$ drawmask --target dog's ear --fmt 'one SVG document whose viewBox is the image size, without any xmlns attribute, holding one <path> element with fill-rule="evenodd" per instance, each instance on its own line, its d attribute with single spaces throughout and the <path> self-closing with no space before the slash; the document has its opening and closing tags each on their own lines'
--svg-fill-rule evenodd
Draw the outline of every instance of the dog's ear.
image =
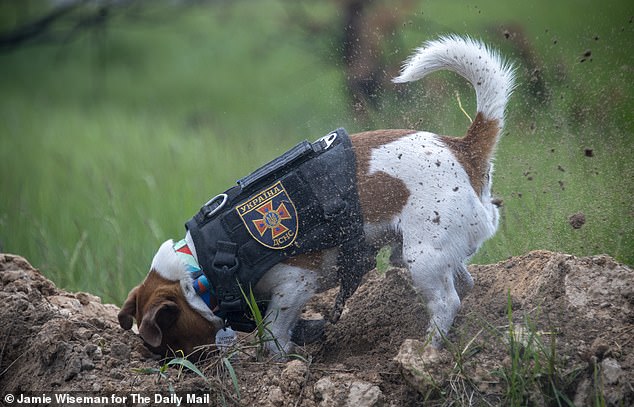
<svg viewBox="0 0 634 407">
<path fill-rule="evenodd" d="M 133 323 L 133 319 L 136 315 L 137 298 L 137 294 L 139 287 L 138 285 L 131 290 L 118 315 L 119 324 L 123 329 L 127 330 L 131 329 Z"/>
<path fill-rule="evenodd" d="M 154 306 L 147 311 L 143 317 L 139 330 L 139 334 L 143 339 L 147 343 L 151 346 L 156 348 L 160 346 L 163 338 L 163 333 L 171 326 L 175 323 L 180 313 L 180 311 L 176 303 L 169 301 L 164 301 L 159 304 Z"/>
</svg>

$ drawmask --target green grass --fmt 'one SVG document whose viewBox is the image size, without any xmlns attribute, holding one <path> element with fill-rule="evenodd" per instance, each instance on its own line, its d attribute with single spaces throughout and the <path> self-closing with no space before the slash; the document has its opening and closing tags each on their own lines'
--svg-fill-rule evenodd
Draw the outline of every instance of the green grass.
<svg viewBox="0 0 634 407">
<path fill-rule="evenodd" d="M 554 333 L 550 333 L 547 338 L 537 330 L 536 324 L 527 317 L 524 318 L 524 326 L 515 324 L 514 321 L 511 296 L 509 292 L 507 305 L 508 329 L 501 337 L 506 346 L 509 363 L 492 373 L 499 377 L 505 385 L 505 392 L 504 396 L 506 404 L 510 406 L 520 406 L 527 405 L 538 400 L 547 405 L 568 406 L 574 406 L 567 395 L 574 389 L 574 379 L 578 372 L 566 372 L 558 358 Z M 547 339 L 551 343 L 545 343 Z"/>
<path fill-rule="evenodd" d="M 501 227 L 496 237 L 486 244 L 476 260 L 488 261 L 492 258 L 501 258 L 534 249 L 544 249 L 567 252 L 581 255 L 607 253 L 632 265 L 633 258 L 634 236 L 632 232 L 632 202 L 630 198 L 634 192 L 631 179 L 634 167 L 630 152 L 634 146 L 631 133 L 626 132 L 616 124 L 590 125 L 579 128 L 568 122 L 557 124 L 550 121 L 551 113 L 539 113 L 534 121 L 541 127 L 521 135 L 510 133 L 500 144 L 496 161 L 496 173 L 494 179 L 494 191 L 504 199 Z M 586 224 L 576 230 L 570 225 L 569 216 L 579 212 L 585 214 Z M 592 157 L 586 156 L 586 149 L 592 149 Z"/>
<path fill-rule="evenodd" d="M 211 196 L 229 187 L 235 180 L 294 145 L 300 139 L 314 139 L 341 125 L 353 132 L 369 128 L 414 126 L 447 134 L 463 135 L 468 123 L 455 102 L 456 90 L 470 114 L 474 108 L 472 90 L 456 77 L 441 74 L 411 86 L 404 95 L 386 89 L 380 107 L 366 122 L 354 120 L 347 103 L 343 74 L 336 50 L 339 17 L 331 2 L 309 8 L 312 16 L 333 29 L 309 36 L 288 21 L 288 13 L 280 0 L 198 6 L 172 15 L 159 10 L 155 22 L 115 19 L 102 37 L 88 34 L 65 45 L 36 45 L 0 55 L 0 241 L 1 250 L 25 256 L 61 287 L 94 293 L 119 304 L 132 286 L 143 278 L 156 248 L 163 240 L 184 235 L 183 223 Z M 521 64 L 518 51 L 497 34 L 499 25 L 519 21 L 542 65 L 551 101 L 542 105 L 529 93 L 528 73 L 520 68 L 520 87 L 510 103 L 506 134 L 498 147 L 494 188 L 504 200 L 503 220 L 499 233 L 481 249 L 474 261 L 492 262 L 533 249 L 558 250 L 580 255 L 607 253 L 634 265 L 634 162 L 632 58 L 631 49 L 634 27 L 625 1 L 603 5 L 592 2 L 501 2 L 487 0 L 475 5 L 459 2 L 423 1 L 385 43 L 385 53 L 396 66 L 422 40 L 447 32 L 466 33 L 489 40 Z M 574 231 L 566 219 L 575 212 L 584 212 L 588 223 Z M 580 55 L 590 48 L 594 59 L 580 64 Z M 593 148 L 594 157 L 584 157 L 584 148 Z"/>
<path fill-rule="evenodd" d="M 211 196 L 229 187 L 236 179 L 290 147 L 298 138 L 319 136 L 330 128 L 329 118 L 337 113 L 322 94 L 338 74 L 332 69 L 314 70 L 306 81 L 301 73 L 317 61 L 313 55 L 298 52 L 295 46 L 279 46 L 267 51 L 264 37 L 254 38 L 219 20 L 212 8 L 206 14 L 188 13 L 166 26 L 123 27 L 112 30 L 105 50 L 108 54 L 106 68 L 99 67 L 89 37 L 66 47 L 36 47 L 1 56 L 3 97 L 0 103 L 0 239 L 4 250 L 24 255 L 62 287 L 92 291 L 110 301 L 121 301 L 128 289 L 144 275 L 158 243 L 184 234 L 183 224 Z M 266 37 L 275 28 L 263 21 L 254 24 Z M 322 95 L 318 101 L 298 97 L 303 94 Z M 320 123 L 320 128 L 310 128 L 310 119 Z M 135 49 L 143 55 L 129 57 Z M 150 46 L 154 41 L 161 42 L 161 47 Z"/>
<path fill-rule="evenodd" d="M 439 399 L 437 405 L 500 405 L 517 407 L 538 405 L 549 406 L 574 406 L 573 399 L 591 398 L 593 406 L 605 406 L 605 392 L 600 363 L 584 361 L 574 354 L 575 350 L 557 327 L 550 324 L 547 316 L 540 306 L 533 307 L 527 312 L 513 309 L 513 301 L 509 291 L 506 306 L 498 316 L 469 314 L 469 321 L 462 324 L 452 334 L 452 339 L 444 338 L 445 363 L 431 366 L 429 372 L 434 372 L 440 379 L 430 387 L 430 395 Z M 580 392 L 579 382 L 589 379 L 593 388 L 586 393 Z"/>
</svg>

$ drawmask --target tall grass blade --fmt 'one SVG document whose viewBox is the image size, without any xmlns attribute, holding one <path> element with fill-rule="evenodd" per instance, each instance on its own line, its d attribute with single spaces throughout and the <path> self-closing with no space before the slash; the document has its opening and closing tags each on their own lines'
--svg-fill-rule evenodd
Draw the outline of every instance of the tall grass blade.
<svg viewBox="0 0 634 407">
<path fill-rule="evenodd" d="M 223 356 L 222 361 L 224 365 L 227 369 L 231 378 L 238 400 L 241 398 L 239 385 L 236 373 L 228 358 L 224 357 Z"/>
<path fill-rule="evenodd" d="M 188 360 L 184 358 L 175 358 L 171 360 L 167 363 L 168 366 L 172 366 L 177 365 L 188 369 L 207 381 L 206 377 L 193 363 Z"/>
</svg>

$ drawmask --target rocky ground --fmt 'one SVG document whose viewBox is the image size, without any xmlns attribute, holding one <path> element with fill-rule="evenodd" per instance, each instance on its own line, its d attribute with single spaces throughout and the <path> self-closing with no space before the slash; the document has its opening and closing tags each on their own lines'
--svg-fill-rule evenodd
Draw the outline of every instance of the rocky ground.
<svg viewBox="0 0 634 407">
<path fill-rule="evenodd" d="M 537 251 L 496 264 L 470 267 L 477 284 L 466 300 L 443 351 L 431 354 L 421 341 L 428 320 L 404 270 L 392 269 L 384 273 L 371 272 L 348 304 L 338 324 L 326 327 L 325 339 L 299 351 L 301 356 L 284 363 L 255 358 L 243 339 L 241 351 L 228 361 L 215 353 L 196 365 L 204 377 L 179 364 L 170 365 L 145 349 L 140 339 L 131 331 L 122 331 L 117 322 L 118 309 L 87 293 L 68 293 L 58 288 L 20 256 L 0 254 L 0 404 L 15 405 L 19 397 L 69 393 L 77 397 L 102 395 L 117 405 L 160 405 L 159 401 L 177 401 L 169 395 L 197 394 L 197 402 L 208 402 L 212 405 L 282 406 L 513 405 L 634 405 L 634 271 L 606 256 L 579 258 L 565 254 Z M 334 292 L 327 292 L 314 299 L 308 306 L 310 313 L 330 311 Z M 168 399 L 157 400 L 155 394 L 161 394 Z M 148 398 L 132 399 L 132 393 Z"/>
</svg>

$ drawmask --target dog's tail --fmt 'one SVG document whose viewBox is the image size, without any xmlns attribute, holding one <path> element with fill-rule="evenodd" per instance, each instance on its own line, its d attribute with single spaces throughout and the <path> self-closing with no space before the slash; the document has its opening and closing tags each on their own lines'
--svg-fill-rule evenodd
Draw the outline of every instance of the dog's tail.
<svg viewBox="0 0 634 407">
<path fill-rule="evenodd" d="M 423 44 L 405 63 L 400 75 L 392 80 L 396 83 L 411 82 L 422 78 L 430 73 L 440 70 L 454 71 L 469 81 L 475 89 L 476 94 L 477 114 L 465 137 L 461 139 L 444 138 L 451 148 L 460 152 L 459 157 L 466 169 L 477 192 L 481 192 L 490 169 L 489 163 L 504 123 L 504 116 L 507 102 L 514 88 L 514 70 L 512 65 L 504 60 L 498 52 L 471 38 L 449 35 Z"/>
<path fill-rule="evenodd" d="M 423 44 L 405 63 L 399 76 L 392 80 L 396 83 L 412 82 L 422 78 L 430 73 L 440 70 L 449 70 L 457 73 L 469 81 L 475 89 L 477 104 L 477 112 L 482 114 L 486 120 L 497 120 L 500 129 L 503 125 L 505 107 L 514 87 L 514 70 L 512 65 L 502 59 L 498 52 L 489 48 L 482 43 L 468 37 L 462 37 L 450 35 Z"/>
</svg>

